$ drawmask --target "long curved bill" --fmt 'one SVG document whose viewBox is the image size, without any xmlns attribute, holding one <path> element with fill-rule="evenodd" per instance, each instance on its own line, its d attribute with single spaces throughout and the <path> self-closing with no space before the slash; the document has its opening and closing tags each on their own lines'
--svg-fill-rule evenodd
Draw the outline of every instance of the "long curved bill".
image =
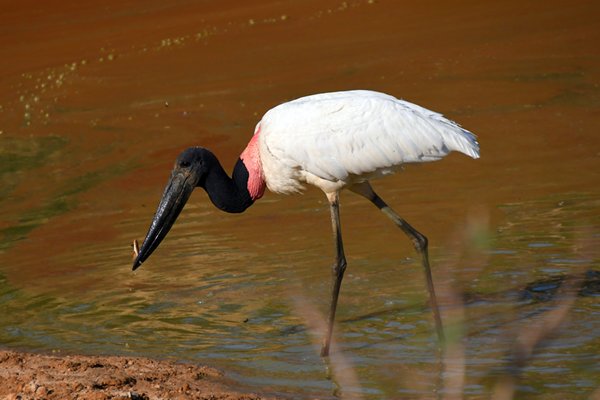
<svg viewBox="0 0 600 400">
<path fill-rule="evenodd" d="M 196 180 L 193 174 L 174 170 L 166 187 L 145 239 L 133 264 L 133 270 L 137 269 L 152 253 L 156 249 L 167 234 L 189 198 L 196 184 Z"/>
</svg>

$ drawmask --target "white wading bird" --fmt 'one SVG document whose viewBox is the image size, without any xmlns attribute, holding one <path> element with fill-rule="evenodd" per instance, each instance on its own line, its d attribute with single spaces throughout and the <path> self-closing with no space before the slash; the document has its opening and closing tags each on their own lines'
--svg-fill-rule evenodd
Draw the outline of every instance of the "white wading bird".
<svg viewBox="0 0 600 400">
<path fill-rule="evenodd" d="M 133 264 L 134 271 L 145 261 L 165 237 L 195 187 L 203 187 L 216 207 L 229 213 L 241 213 L 262 196 L 266 186 L 274 193 L 288 194 L 300 192 L 307 183 L 322 189 L 329 200 L 335 245 L 337 250 L 333 267 L 333 282 L 327 332 L 322 345 L 321 356 L 328 356 L 339 291 L 346 266 L 340 226 L 339 207 L 339 192 L 346 188 L 366 198 L 384 213 L 410 238 L 421 256 L 439 340 L 443 342 L 443 327 L 436 299 L 428 257 L 428 240 L 395 212 L 372 190 L 369 180 L 389 174 L 401 168 L 403 164 L 437 161 L 452 151 L 461 152 L 475 159 L 479 157 L 479 146 L 474 135 L 440 114 L 385 94 L 372 91 L 359 90 L 318 94 L 304 97 L 280 105 L 268 111 L 257 125 L 252 138 L 235 165 L 230 179 L 213 153 L 202 147 L 188 148 L 179 155 L 143 244 Z"/>
</svg>

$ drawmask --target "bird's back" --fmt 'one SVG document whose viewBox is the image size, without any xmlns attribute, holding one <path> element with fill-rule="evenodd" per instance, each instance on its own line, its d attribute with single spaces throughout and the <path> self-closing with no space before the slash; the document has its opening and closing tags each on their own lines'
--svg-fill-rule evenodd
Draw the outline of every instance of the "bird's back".
<svg viewBox="0 0 600 400">
<path fill-rule="evenodd" d="M 255 134 L 259 134 L 260 156 L 264 175 L 269 189 L 276 192 L 287 193 L 299 191 L 305 181 L 320 186 L 330 183 L 331 190 L 339 190 L 345 185 L 391 172 L 403 164 L 438 160 L 452 151 L 459 151 L 473 158 L 479 158 L 479 146 L 474 135 L 438 113 L 382 93 L 362 90 L 318 94 L 300 98 L 280 105 L 267 112 L 257 126 Z"/>
</svg>

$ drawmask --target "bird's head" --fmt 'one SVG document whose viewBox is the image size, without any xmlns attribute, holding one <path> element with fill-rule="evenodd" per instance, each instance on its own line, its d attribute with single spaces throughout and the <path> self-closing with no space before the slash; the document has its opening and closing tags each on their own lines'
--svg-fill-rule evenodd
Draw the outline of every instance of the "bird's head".
<svg viewBox="0 0 600 400">
<path fill-rule="evenodd" d="M 199 147 L 193 147 L 185 150 L 178 156 L 150 227 L 138 254 L 133 264 L 133 270 L 137 269 L 151 254 L 158 246 L 167 234 L 189 198 L 194 188 L 203 184 L 207 170 L 207 159 L 211 153 L 206 149 Z"/>
</svg>

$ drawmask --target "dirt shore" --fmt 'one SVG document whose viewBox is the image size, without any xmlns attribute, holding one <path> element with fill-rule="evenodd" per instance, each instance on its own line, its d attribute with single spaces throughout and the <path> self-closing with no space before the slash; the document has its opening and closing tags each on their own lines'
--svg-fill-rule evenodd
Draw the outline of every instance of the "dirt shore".
<svg viewBox="0 0 600 400">
<path fill-rule="evenodd" d="M 228 381 L 222 372 L 209 367 L 136 357 L 112 356 L 48 355 L 0 350 L 0 400 L 27 399 L 88 399 L 92 400 L 119 399 L 202 399 L 245 400 L 274 399 L 275 397 L 241 392 L 231 388 L 236 384 Z"/>
</svg>

